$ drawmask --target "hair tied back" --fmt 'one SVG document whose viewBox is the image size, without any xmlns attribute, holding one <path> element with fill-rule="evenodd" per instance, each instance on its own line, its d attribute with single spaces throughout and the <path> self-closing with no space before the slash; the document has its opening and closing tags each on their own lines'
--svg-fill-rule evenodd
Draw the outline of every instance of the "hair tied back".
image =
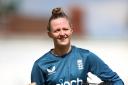
<svg viewBox="0 0 128 85">
<path fill-rule="evenodd" d="M 63 14 L 63 12 L 62 8 L 54 8 L 52 12 L 53 17 L 54 16 L 58 15 Z"/>
</svg>

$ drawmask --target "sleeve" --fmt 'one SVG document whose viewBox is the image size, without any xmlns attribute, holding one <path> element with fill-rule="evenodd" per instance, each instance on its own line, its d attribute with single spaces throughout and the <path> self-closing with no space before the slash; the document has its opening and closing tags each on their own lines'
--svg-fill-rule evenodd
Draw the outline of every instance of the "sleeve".
<svg viewBox="0 0 128 85">
<path fill-rule="evenodd" d="M 113 72 L 108 66 L 108 65 L 105 64 L 99 57 L 92 53 L 90 53 L 90 54 L 87 59 L 87 60 L 89 64 L 89 71 L 96 75 L 98 77 L 103 81 L 106 82 L 110 82 L 111 84 L 109 85 L 124 85 L 124 83 L 123 82 L 117 74 L 118 73 Z"/>
<path fill-rule="evenodd" d="M 35 85 L 46 85 L 44 84 L 45 82 L 44 78 L 45 80 L 43 72 L 40 67 L 39 67 L 37 63 L 36 62 L 33 66 L 31 74 L 31 83 L 34 82 L 37 84 Z"/>
</svg>

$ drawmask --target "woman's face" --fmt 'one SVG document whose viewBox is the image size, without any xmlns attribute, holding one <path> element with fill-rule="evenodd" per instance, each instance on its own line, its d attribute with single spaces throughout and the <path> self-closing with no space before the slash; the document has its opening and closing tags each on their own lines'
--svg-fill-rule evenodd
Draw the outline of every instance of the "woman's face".
<svg viewBox="0 0 128 85">
<path fill-rule="evenodd" d="M 65 18 L 59 18 L 51 20 L 50 26 L 51 28 L 49 33 L 48 31 L 48 35 L 54 40 L 54 44 L 57 46 L 66 46 L 70 44 L 71 36 L 73 31 L 70 25 L 68 20 Z"/>
</svg>

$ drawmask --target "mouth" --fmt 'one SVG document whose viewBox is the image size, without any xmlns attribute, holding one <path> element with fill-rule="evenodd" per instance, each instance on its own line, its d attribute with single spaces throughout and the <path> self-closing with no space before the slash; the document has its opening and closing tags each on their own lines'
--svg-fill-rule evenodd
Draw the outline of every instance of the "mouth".
<svg viewBox="0 0 128 85">
<path fill-rule="evenodd" d="M 58 39 L 61 41 L 63 41 L 67 39 L 67 37 L 63 37 Z"/>
<path fill-rule="evenodd" d="M 68 37 L 69 36 L 64 35 L 66 36 L 59 36 L 58 39 L 62 41 L 66 40 Z"/>
</svg>

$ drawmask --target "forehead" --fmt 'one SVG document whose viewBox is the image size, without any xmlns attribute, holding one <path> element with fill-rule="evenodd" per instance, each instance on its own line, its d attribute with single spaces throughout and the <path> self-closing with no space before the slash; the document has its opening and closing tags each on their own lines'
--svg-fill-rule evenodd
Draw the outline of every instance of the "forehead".
<svg viewBox="0 0 128 85">
<path fill-rule="evenodd" d="M 68 19 L 64 18 L 56 18 L 58 19 L 54 19 L 51 21 L 51 25 L 52 27 L 61 26 L 69 26 L 69 22 Z"/>
</svg>

